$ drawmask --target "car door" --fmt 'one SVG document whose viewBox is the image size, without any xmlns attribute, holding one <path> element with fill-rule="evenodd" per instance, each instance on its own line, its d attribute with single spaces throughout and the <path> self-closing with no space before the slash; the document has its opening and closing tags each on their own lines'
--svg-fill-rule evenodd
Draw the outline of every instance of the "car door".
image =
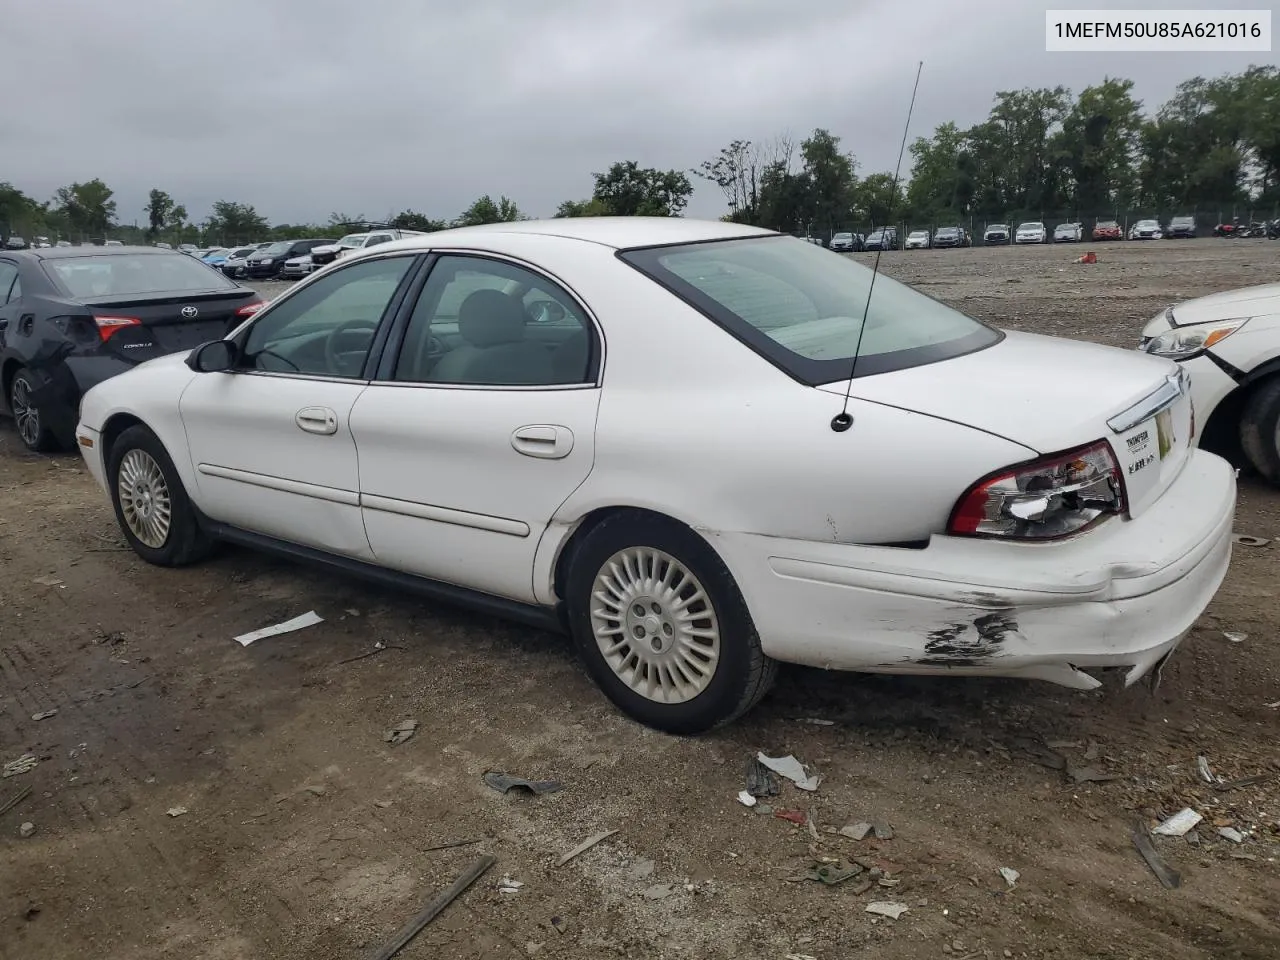
<svg viewBox="0 0 1280 960">
<path fill-rule="evenodd" d="M 0 359 L 4 356 L 9 344 L 16 333 L 19 319 L 19 310 L 20 288 L 14 296 L 14 289 L 18 286 L 18 269 L 16 264 L 6 259 L 0 259 Z M 7 404 L 8 397 L 0 398 L 0 404 Z"/>
<path fill-rule="evenodd" d="M 198 505 L 213 519 L 243 529 L 336 554 L 369 560 L 371 553 L 359 509 L 357 452 L 348 421 L 354 404 L 367 384 L 367 365 L 382 318 L 389 317 L 420 258 L 405 254 L 356 262 L 301 286 L 264 310 L 234 336 L 239 360 L 233 371 L 199 374 L 182 394 L 180 408 L 198 488 Z"/>
<path fill-rule="evenodd" d="M 396 569 L 522 601 L 535 601 L 532 570 L 539 539 L 555 512 L 591 471 L 594 454 L 594 427 L 599 400 L 600 335 L 586 308 L 559 283 L 527 267 L 494 257 L 449 254 L 438 257 L 409 315 L 398 347 L 386 356 L 375 381 L 357 398 L 350 425 L 360 452 L 360 490 L 365 527 L 377 562 Z"/>
</svg>

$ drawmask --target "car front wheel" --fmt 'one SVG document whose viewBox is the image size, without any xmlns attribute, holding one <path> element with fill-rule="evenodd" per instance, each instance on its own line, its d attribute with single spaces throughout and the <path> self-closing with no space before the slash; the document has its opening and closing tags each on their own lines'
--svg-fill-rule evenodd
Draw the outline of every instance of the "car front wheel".
<svg viewBox="0 0 1280 960">
<path fill-rule="evenodd" d="M 1273 376 L 1259 384 L 1252 392 L 1245 404 L 1240 425 L 1240 439 L 1243 450 L 1251 465 L 1270 483 L 1280 486 L 1280 376 Z"/>
<path fill-rule="evenodd" d="M 212 543 L 199 527 L 196 514 L 172 461 L 158 438 L 146 426 L 136 425 L 122 432 L 109 450 L 107 468 L 112 503 L 119 525 L 131 547 L 144 560 L 160 566 L 181 566 L 201 559 L 211 551 Z"/>
<path fill-rule="evenodd" d="M 777 663 L 766 657 L 745 602 L 731 574 L 710 546 L 691 530 L 671 520 L 630 511 L 607 519 L 589 532 L 572 557 L 565 596 L 573 637 L 591 675 L 611 700 L 628 715 L 647 726 L 677 735 L 697 735 L 731 722 L 752 708 L 773 684 Z"/>
<path fill-rule="evenodd" d="M 47 427 L 39 406 L 33 398 L 37 389 L 37 381 L 25 367 L 14 374 L 9 387 L 9 404 L 19 438 L 28 449 L 34 452 L 46 452 L 56 449 L 59 445 L 52 431 Z"/>
</svg>

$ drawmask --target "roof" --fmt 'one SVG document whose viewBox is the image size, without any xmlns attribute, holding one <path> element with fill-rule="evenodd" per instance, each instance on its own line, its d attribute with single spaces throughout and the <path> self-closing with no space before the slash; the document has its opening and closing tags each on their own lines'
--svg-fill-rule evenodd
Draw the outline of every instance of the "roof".
<svg viewBox="0 0 1280 960">
<path fill-rule="evenodd" d="M 117 256 L 126 254 L 135 255 L 140 254 L 162 256 L 187 256 L 174 250 L 144 246 L 77 246 L 75 247 L 55 247 L 14 251 L 2 251 L 11 254 L 25 254 L 37 259 L 63 259 L 94 256 Z"/>
<path fill-rule="evenodd" d="M 448 229 L 413 239 L 448 237 L 490 236 L 500 234 L 533 234 L 581 240 L 619 249 L 755 236 L 773 235 L 774 231 L 716 220 L 699 220 L 676 217 L 580 217 L 506 222 Z"/>
</svg>

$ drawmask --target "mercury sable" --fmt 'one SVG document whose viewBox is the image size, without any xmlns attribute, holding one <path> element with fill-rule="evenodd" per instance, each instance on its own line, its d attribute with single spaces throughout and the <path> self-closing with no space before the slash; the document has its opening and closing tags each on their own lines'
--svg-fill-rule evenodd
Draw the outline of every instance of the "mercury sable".
<svg viewBox="0 0 1280 960">
<path fill-rule="evenodd" d="M 1130 351 L 991 328 L 847 258 L 794 238 L 746 226 L 671 218 L 580 218 L 456 229 L 381 245 L 313 274 L 218 342 L 149 362 L 88 392 L 77 433 L 86 464 L 108 493 L 124 535 L 142 559 L 164 566 L 197 561 L 220 539 L 256 545 L 568 632 L 601 689 L 631 717 L 665 731 L 696 734 L 740 716 L 765 693 L 780 661 L 862 672 L 1029 677 L 1084 690 L 1100 685 L 1088 670 L 1123 667 L 1131 684 L 1170 654 L 1216 592 L 1229 565 L 1235 472 L 1196 445 L 1188 384 L 1173 361 Z"/>
</svg>

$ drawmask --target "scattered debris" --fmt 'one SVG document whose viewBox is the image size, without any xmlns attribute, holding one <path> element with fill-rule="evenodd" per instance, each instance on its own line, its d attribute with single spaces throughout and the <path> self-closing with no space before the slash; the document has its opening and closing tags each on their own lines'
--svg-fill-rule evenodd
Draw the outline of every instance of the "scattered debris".
<svg viewBox="0 0 1280 960">
<path fill-rule="evenodd" d="M 811 809 L 806 812 L 805 826 L 811 838 L 816 842 L 820 842 L 820 836 L 817 827 L 817 822 L 813 810 Z"/>
<path fill-rule="evenodd" d="M 20 803 L 31 793 L 31 786 L 25 786 L 18 793 L 11 797 L 0 805 L 0 815 L 4 814 L 15 807 Z"/>
<path fill-rule="evenodd" d="M 561 866 L 602 841 L 607 838 L 619 832 L 616 828 L 593 835 L 566 853 L 557 861 L 556 866 Z"/>
<path fill-rule="evenodd" d="M 1202 838 L 1198 830 L 1193 829 L 1186 834 L 1184 838 L 1189 845 L 1198 846 L 1202 843 Z"/>
<path fill-rule="evenodd" d="M 504 795 L 513 789 L 520 789 L 539 796 L 560 791 L 564 786 L 558 781 L 553 780 L 541 781 L 536 781 L 510 776 L 504 773 L 496 771 L 491 771 L 484 774 L 483 780 L 488 786 Z"/>
<path fill-rule="evenodd" d="M 58 712 L 58 708 L 52 708 L 52 709 L 36 713 L 31 715 L 31 719 L 38 722 L 55 716 Z"/>
<path fill-rule="evenodd" d="M 1077 264 L 1096 264 L 1098 261 L 1097 256 L 1095 252 L 1089 251 L 1072 261 Z"/>
<path fill-rule="evenodd" d="M 383 809 L 387 808 L 391 806 L 393 802 L 390 800 L 378 800 L 374 802 L 374 806 Z"/>
<path fill-rule="evenodd" d="M 761 764 L 785 778 L 792 781 L 799 789 L 812 792 L 817 790 L 822 777 L 810 773 L 795 757 L 790 755 L 780 758 L 771 758 L 762 753 L 757 753 L 757 759 Z"/>
<path fill-rule="evenodd" d="M 1199 774 L 1204 781 L 1211 784 L 1216 783 L 1216 778 L 1211 771 L 1207 757 L 1203 755 L 1197 757 L 1196 763 Z"/>
<path fill-rule="evenodd" d="M 820 726 L 833 726 L 835 721 L 817 718 L 797 718 L 796 722 Z"/>
<path fill-rule="evenodd" d="M 784 960 L 816 960 L 818 959 L 810 955 L 793 953 L 785 955 Z"/>
<path fill-rule="evenodd" d="M 1084 759 L 1088 761 L 1096 760 L 1100 754 L 1100 745 L 1095 741 L 1090 740 L 1084 755 Z"/>
<path fill-rule="evenodd" d="M 1219 836 L 1234 843 L 1242 843 L 1245 839 L 1244 835 L 1237 830 L 1231 827 L 1223 827 L 1218 830 Z"/>
<path fill-rule="evenodd" d="M 388 644 L 378 641 L 372 650 L 337 661 L 335 665 L 343 665 L 365 659 L 376 655 L 390 649 L 403 650 L 404 647 L 392 644 Z"/>
<path fill-rule="evenodd" d="M 1120 779 L 1118 775 L 1111 774 L 1096 766 L 1080 767 L 1067 766 L 1067 775 L 1076 783 L 1090 782 L 1101 783 L 1108 782 Z"/>
<path fill-rule="evenodd" d="M 29 754 L 25 754 L 15 760 L 6 763 L 0 771 L 0 778 L 7 778 L 23 774 L 29 772 L 37 766 L 39 761 L 34 755 Z"/>
<path fill-rule="evenodd" d="M 759 803 L 754 807 L 754 812 L 758 815 L 771 816 L 774 812 L 774 808 L 767 804 Z"/>
<path fill-rule="evenodd" d="M 776 775 L 756 758 L 752 758 L 747 761 L 746 778 L 746 791 L 754 797 L 776 796 L 780 791 L 780 785 Z"/>
<path fill-rule="evenodd" d="M 491 855 L 484 855 L 478 859 L 459 876 L 450 887 L 427 905 L 416 917 L 403 927 L 389 943 L 370 958 L 370 960 L 389 960 L 407 944 L 484 873 L 497 862 L 497 858 Z"/>
<path fill-rule="evenodd" d="M 658 884 L 641 891 L 641 895 L 647 899 L 652 900 L 659 900 L 669 896 L 676 892 L 675 887 L 671 884 Z"/>
<path fill-rule="evenodd" d="M 1167 819 L 1151 831 L 1152 833 L 1165 836 L 1179 837 L 1183 836 L 1191 829 L 1201 822 L 1204 817 L 1190 808 L 1184 808 L 1177 813 Z"/>
<path fill-rule="evenodd" d="M 756 805 L 758 801 L 747 789 L 739 792 L 737 798 L 740 803 L 747 807 L 752 807 Z"/>
<path fill-rule="evenodd" d="M 1018 871 L 1008 867 L 1001 867 L 999 870 L 1000 875 L 1006 882 L 1009 888 L 1013 888 L 1017 883 L 1020 877 L 1020 873 Z"/>
<path fill-rule="evenodd" d="M 830 885 L 836 885 L 863 872 L 863 867 L 855 862 L 837 860 L 829 862 L 821 861 L 815 861 L 806 874 L 808 879 Z"/>
<path fill-rule="evenodd" d="M 803 811 L 789 810 L 777 810 L 773 812 L 775 818 L 782 819 L 795 824 L 803 826 L 807 820 L 807 816 Z"/>
<path fill-rule="evenodd" d="M 174 818 L 185 815 L 189 812 L 186 807 L 176 806 L 168 809 L 166 812 L 169 817 Z"/>
<path fill-rule="evenodd" d="M 418 721 L 414 720 L 405 720 L 395 727 L 388 730 L 384 736 L 384 741 L 390 744 L 395 745 L 405 742 L 413 736 L 418 726 Z"/>
<path fill-rule="evenodd" d="M 656 867 L 655 861 L 648 859 L 640 859 L 633 863 L 626 873 L 630 879 L 637 880 L 646 879 L 652 875 Z"/>
<path fill-rule="evenodd" d="M 1280 775 L 1276 773 L 1266 773 L 1247 777 L 1232 781 L 1220 783 L 1216 786 L 1219 791 L 1226 791 L 1251 786 L 1271 780 Z"/>
<path fill-rule="evenodd" d="M 568 926 L 567 922 L 563 917 L 555 916 L 550 919 L 550 923 L 552 927 L 558 934 L 563 935 L 566 933 Z"/>
<path fill-rule="evenodd" d="M 324 796 L 326 792 L 324 787 L 321 785 L 313 785 L 315 784 L 302 787 L 300 792 L 305 792 L 315 796 Z"/>
<path fill-rule="evenodd" d="M 872 833 L 875 839 L 880 840 L 891 840 L 894 836 L 894 832 L 890 825 L 879 823 L 873 823 L 872 828 Z"/>
<path fill-rule="evenodd" d="M 1141 823 L 1136 823 L 1131 834 L 1132 842 L 1151 870 L 1160 881 L 1165 888 L 1172 889 L 1181 887 L 1181 876 L 1174 870 L 1160 857 Z"/>
<path fill-rule="evenodd" d="M 248 645 L 262 639 L 298 630 L 314 625 L 324 620 L 313 611 L 304 614 L 284 622 L 235 637 L 234 640 L 244 646 Z"/>
<path fill-rule="evenodd" d="M 516 894 L 524 886 L 524 882 L 513 880 L 509 877 L 504 875 L 498 885 L 498 892 L 504 894 Z"/>
<path fill-rule="evenodd" d="M 1230 642 L 1237 643 L 1242 643 L 1248 638 L 1248 634 L 1239 632 L 1225 632 L 1224 635 Z"/>
<path fill-rule="evenodd" d="M 33 583 L 40 585 L 48 586 L 52 587 L 57 586 L 62 586 L 65 582 L 58 578 L 51 576 L 42 576 L 33 579 Z"/>
<path fill-rule="evenodd" d="M 868 904 L 865 908 L 865 912 L 887 917 L 891 919 L 896 920 L 909 910 L 908 906 L 899 902 L 879 901 L 875 901 Z"/>
<path fill-rule="evenodd" d="M 31 837 L 36 831 L 36 827 L 34 823 L 28 821 L 21 824 L 18 831 L 19 837 L 25 839 Z"/>
<path fill-rule="evenodd" d="M 480 839 L 469 839 L 444 843 L 428 847 L 422 850 L 425 853 L 448 849 L 452 849 L 464 846 L 473 845 L 482 842 Z"/>
<path fill-rule="evenodd" d="M 1235 543 L 1248 546 L 1260 547 L 1270 543 L 1269 539 L 1239 534 L 1233 534 L 1232 539 Z"/>
<path fill-rule="evenodd" d="M 855 824 L 843 827 L 837 832 L 841 835 L 856 841 L 861 841 L 872 831 L 873 825 L 866 822 L 860 822 Z"/>
</svg>

